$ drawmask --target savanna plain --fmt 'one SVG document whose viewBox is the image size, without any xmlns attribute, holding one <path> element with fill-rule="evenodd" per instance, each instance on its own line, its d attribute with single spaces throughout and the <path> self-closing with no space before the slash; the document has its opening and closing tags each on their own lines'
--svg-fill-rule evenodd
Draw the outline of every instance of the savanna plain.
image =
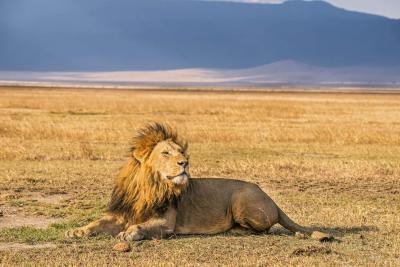
<svg viewBox="0 0 400 267">
<path fill-rule="evenodd" d="M 0 91 L 0 266 L 45 265 L 66 265 L 101 266 L 105 265 L 164 266 L 220 266 L 400 266 L 400 94 L 276 92 L 225 92 L 67 89 L 20 88 L 2 87 Z M 130 139 L 137 129 L 151 121 L 164 122 L 176 127 L 182 137 L 188 139 L 192 177 L 220 177 L 246 180 L 259 184 L 295 222 L 335 235 L 334 241 L 322 243 L 315 240 L 298 238 L 278 225 L 266 233 L 242 236 L 229 234 L 175 237 L 165 240 L 150 240 L 131 243 L 132 251 L 124 253 L 112 250 L 117 240 L 105 235 L 81 239 L 68 239 L 63 236 L 68 228 L 80 226 L 98 217 L 106 210 L 114 178 L 123 162 L 127 159 Z"/>
</svg>

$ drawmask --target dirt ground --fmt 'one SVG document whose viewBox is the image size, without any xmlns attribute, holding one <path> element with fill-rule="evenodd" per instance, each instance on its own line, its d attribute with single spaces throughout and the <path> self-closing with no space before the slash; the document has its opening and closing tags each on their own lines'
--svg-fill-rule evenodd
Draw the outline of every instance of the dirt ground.
<svg viewBox="0 0 400 267">
<path fill-rule="evenodd" d="M 0 266 L 61 265 L 74 265 L 201 266 L 307 266 L 311 265 L 336 266 L 400 266 L 400 94 L 351 93 L 261 92 L 221 92 L 100 90 L 78 89 L 3 88 L 0 94 Z M 325 243 L 296 237 L 277 225 L 268 233 L 245 236 L 223 234 L 211 236 L 189 236 L 160 240 L 131 242 L 132 250 L 126 253 L 114 251 L 112 247 L 118 242 L 111 237 L 102 235 L 97 237 L 74 240 L 65 238 L 63 234 L 67 229 L 81 225 L 101 216 L 107 205 L 115 175 L 126 158 L 130 139 L 137 128 L 150 121 L 165 122 L 175 126 L 190 143 L 191 171 L 192 177 L 222 177 L 246 180 L 259 184 L 291 218 L 302 224 L 335 235 L 335 241 Z"/>
</svg>

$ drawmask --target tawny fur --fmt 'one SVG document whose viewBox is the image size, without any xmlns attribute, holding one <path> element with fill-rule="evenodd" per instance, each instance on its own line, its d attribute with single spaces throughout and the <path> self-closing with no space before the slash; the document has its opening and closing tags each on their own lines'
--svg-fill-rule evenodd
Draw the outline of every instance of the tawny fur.
<svg viewBox="0 0 400 267">
<path fill-rule="evenodd" d="M 176 132 L 170 127 L 161 124 L 153 123 L 138 132 L 138 133 L 132 140 L 130 152 L 131 157 L 122 169 L 116 179 L 108 211 L 126 215 L 135 223 L 139 223 L 144 221 L 153 215 L 155 208 L 160 208 L 178 198 L 187 185 L 179 186 L 172 185 L 168 183 L 160 183 L 156 170 L 153 170 L 151 162 L 146 161 L 156 144 L 165 140 L 171 140 L 182 147 L 186 151 L 187 147 L 187 143 L 179 140 Z"/>
<path fill-rule="evenodd" d="M 276 205 L 272 199 L 255 184 L 237 180 L 208 178 L 204 179 L 200 178 L 190 179 L 188 168 L 187 143 L 178 138 L 177 133 L 169 127 L 158 123 L 152 123 L 143 128 L 132 140 L 131 157 L 121 170 L 116 179 L 108 211 L 104 217 L 85 226 L 67 231 L 65 236 L 72 237 L 88 236 L 104 232 L 128 241 L 155 238 L 163 238 L 172 234 L 214 234 L 232 230 L 242 232 L 256 232 L 265 231 L 277 223 L 292 231 L 312 235 L 313 231 L 299 225 L 294 222 Z"/>
</svg>

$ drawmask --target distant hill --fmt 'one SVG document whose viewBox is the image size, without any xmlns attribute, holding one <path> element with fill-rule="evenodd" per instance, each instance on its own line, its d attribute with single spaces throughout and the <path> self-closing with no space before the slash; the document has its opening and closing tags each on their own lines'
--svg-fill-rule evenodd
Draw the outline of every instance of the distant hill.
<svg viewBox="0 0 400 267">
<path fill-rule="evenodd" d="M 198 69 L 200 68 L 157 71 L 125 71 L 103 72 L 30 72 L 0 71 L 0 84 L 20 84 L 21 81 L 46 83 L 49 84 L 72 84 L 83 85 L 88 84 L 107 85 L 111 84 L 116 85 L 136 85 L 141 86 L 145 85 L 156 86 L 250 86 L 260 87 L 275 85 L 317 85 L 340 86 L 369 85 L 400 86 L 400 67 L 331 67 L 329 68 L 312 66 L 293 61 L 282 61 L 252 68 L 228 70 L 224 69 Z"/>
<path fill-rule="evenodd" d="M 77 0 L 56 1 L 52 0 L 1 0 L 0 5 L 0 71 L 111 71 L 162 70 L 188 68 L 227 69 L 245 69 L 262 65 L 268 65 L 251 71 L 264 71 L 259 80 L 269 80 L 265 73 L 273 73 L 273 79 L 307 81 L 309 75 L 319 73 L 322 81 L 334 81 L 340 76 L 352 81 L 355 74 L 378 69 L 397 72 L 400 65 L 400 21 L 377 16 L 343 10 L 321 1 L 289 1 L 282 4 L 247 4 L 243 3 L 178 0 Z M 295 70 L 296 76 L 288 77 L 291 68 Z M 368 80 L 375 74 L 361 76 Z M 353 77 L 347 77 L 348 70 Z M 386 71 L 379 71 L 384 76 Z M 276 61 L 278 65 L 270 65 Z"/>
</svg>

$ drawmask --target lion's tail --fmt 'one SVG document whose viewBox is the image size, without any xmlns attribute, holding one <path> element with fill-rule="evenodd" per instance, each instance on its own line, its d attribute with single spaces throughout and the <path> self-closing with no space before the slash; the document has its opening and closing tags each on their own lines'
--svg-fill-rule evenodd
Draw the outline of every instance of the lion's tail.
<svg viewBox="0 0 400 267">
<path fill-rule="evenodd" d="M 305 234 L 310 235 L 314 232 L 313 231 L 305 227 L 299 225 L 292 220 L 278 207 L 278 214 L 279 218 L 278 223 L 282 225 L 285 228 L 293 232 L 294 233 L 299 232 Z"/>
<path fill-rule="evenodd" d="M 285 228 L 291 231 L 296 234 L 300 233 L 301 238 L 302 237 L 310 237 L 313 239 L 320 240 L 318 241 L 324 242 L 333 240 L 334 238 L 332 235 L 325 233 L 317 231 L 314 231 L 308 228 L 299 225 L 292 220 L 278 207 L 278 214 L 279 218 L 278 223 L 282 225 Z"/>
</svg>

